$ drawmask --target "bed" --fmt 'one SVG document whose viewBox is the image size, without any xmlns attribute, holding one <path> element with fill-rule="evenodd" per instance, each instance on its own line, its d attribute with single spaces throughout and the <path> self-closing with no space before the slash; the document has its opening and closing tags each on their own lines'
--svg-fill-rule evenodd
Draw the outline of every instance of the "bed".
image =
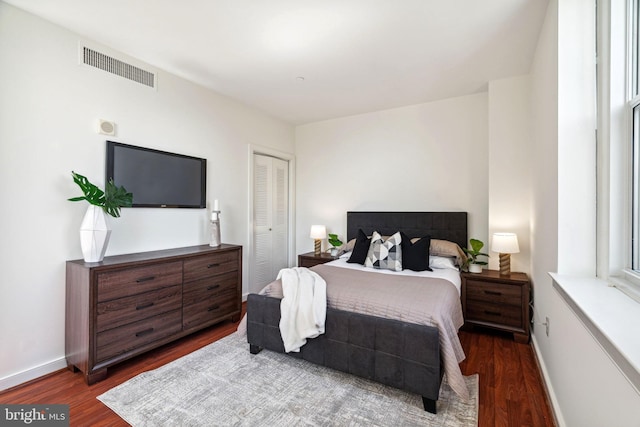
<svg viewBox="0 0 640 427">
<path fill-rule="evenodd" d="M 469 397 L 458 363 L 465 357 L 456 332 L 462 324 L 462 314 L 459 295 L 459 273 L 453 272 L 454 278 L 418 279 L 394 272 L 377 273 L 358 265 L 346 265 L 344 259 L 311 268 L 327 281 L 327 309 L 325 333 L 308 341 L 297 353 L 287 353 L 292 356 L 421 395 L 425 411 L 435 413 L 442 379 L 445 374 L 454 391 L 463 398 Z M 375 232 L 389 236 L 400 230 L 410 237 L 419 238 L 429 235 L 432 239 L 453 242 L 463 248 L 467 240 L 467 212 L 347 212 L 347 241 L 354 239 L 361 229 L 367 236 Z M 246 331 L 251 353 L 255 354 L 263 349 L 285 352 L 279 328 L 281 295 L 277 281 L 269 285 L 259 294 L 249 294 L 247 301 Z M 429 286 L 417 285 L 417 281 L 429 280 Z"/>
</svg>

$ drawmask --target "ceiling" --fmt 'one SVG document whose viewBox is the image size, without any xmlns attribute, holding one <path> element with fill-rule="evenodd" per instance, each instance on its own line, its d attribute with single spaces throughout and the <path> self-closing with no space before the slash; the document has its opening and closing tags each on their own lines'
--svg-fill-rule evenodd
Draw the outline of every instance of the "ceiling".
<svg viewBox="0 0 640 427">
<path fill-rule="evenodd" d="M 297 124 L 421 103 L 485 91 L 489 81 L 528 73 L 546 10 L 547 0 L 173 0 L 3 0 L 11 4 L 157 67 L 207 87 L 293 124 Z"/>
</svg>

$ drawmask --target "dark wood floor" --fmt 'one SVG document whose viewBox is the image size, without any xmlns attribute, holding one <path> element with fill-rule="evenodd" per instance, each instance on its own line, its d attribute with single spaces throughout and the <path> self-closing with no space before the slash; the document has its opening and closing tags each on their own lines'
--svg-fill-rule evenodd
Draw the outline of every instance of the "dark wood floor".
<svg viewBox="0 0 640 427">
<path fill-rule="evenodd" d="M 474 332 L 460 331 L 459 336 L 467 358 L 460 364 L 463 375 L 479 374 L 479 426 L 556 426 L 545 391 L 540 373 L 531 344 L 517 343 L 511 339 L 510 335 L 476 329 Z"/>
<path fill-rule="evenodd" d="M 460 336 L 467 358 L 461 366 L 464 375 L 479 373 L 479 427 L 510 426 L 553 426 L 554 422 L 544 391 L 539 371 L 530 345 L 516 343 L 507 336 L 478 331 L 471 332 L 461 331 Z M 95 398 L 99 395 L 144 371 L 157 368 L 221 338 L 235 331 L 237 323 L 225 322 L 135 358 L 109 369 L 109 378 L 88 387 L 81 376 L 65 369 L 31 382 L 0 393 L 0 404 L 52 404 L 61 403 L 70 405 L 71 426 L 126 426 L 126 423 Z"/>
</svg>

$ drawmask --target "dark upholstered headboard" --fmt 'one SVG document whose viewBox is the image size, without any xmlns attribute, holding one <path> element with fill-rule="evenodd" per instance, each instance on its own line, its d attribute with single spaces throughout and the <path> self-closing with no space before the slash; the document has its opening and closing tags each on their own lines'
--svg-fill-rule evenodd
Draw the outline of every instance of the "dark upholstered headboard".
<svg viewBox="0 0 640 427">
<path fill-rule="evenodd" d="M 462 248 L 467 247 L 467 212 L 347 212 L 347 240 L 355 238 L 359 229 L 363 230 L 367 235 L 371 235 L 373 231 L 377 231 L 382 235 L 391 235 L 398 231 L 402 231 L 410 237 L 422 237 L 429 234 L 432 239 L 448 240 L 456 243 Z"/>
</svg>

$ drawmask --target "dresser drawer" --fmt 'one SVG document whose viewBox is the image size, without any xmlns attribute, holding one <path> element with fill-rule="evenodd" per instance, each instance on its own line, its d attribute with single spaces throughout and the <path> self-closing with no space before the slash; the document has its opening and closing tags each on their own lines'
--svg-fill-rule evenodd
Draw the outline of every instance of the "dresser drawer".
<svg viewBox="0 0 640 427">
<path fill-rule="evenodd" d="M 197 280 L 184 284 L 183 291 L 183 304 L 186 306 L 197 303 L 202 300 L 219 295 L 222 293 L 233 295 L 237 295 L 238 279 L 238 275 L 234 272 L 224 273 L 224 274 Z"/>
<path fill-rule="evenodd" d="M 235 295 L 221 295 L 203 300 L 189 306 L 183 307 L 183 329 L 187 330 L 205 323 L 215 321 L 240 311 L 239 302 Z"/>
<path fill-rule="evenodd" d="M 491 303 L 473 301 L 475 302 L 468 302 L 466 309 L 467 320 L 471 321 L 491 323 L 520 328 L 522 327 L 522 312 L 521 308 L 517 306 L 503 305 Z"/>
<path fill-rule="evenodd" d="M 522 302 L 522 290 L 520 286 L 507 285 L 495 283 L 484 282 L 472 280 L 467 280 L 466 285 L 466 296 L 467 300 L 482 301 L 500 304 L 505 304 L 520 307 Z"/>
<path fill-rule="evenodd" d="M 168 312 L 140 321 L 132 323 L 97 334 L 97 343 L 96 360 L 99 362 L 133 350 L 144 345 L 160 339 L 180 332 L 182 328 L 182 311 L 178 309 L 174 311 Z"/>
<path fill-rule="evenodd" d="M 175 310 L 181 308 L 182 304 L 182 287 L 178 285 L 165 288 L 128 297 L 98 303 L 97 308 L 97 332 L 101 332 L 130 323 L 142 320 L 146 318 L 155 316 L 164 312 Z"/>
<path fill-rule="evenodd" d="M 97 278 L 98 296 L 98 302 L 101 302 L 147 292 L 174 285 L 180 285 L 182 282 L 182 261 L 173 262 L 126 269 L 122 270 L 99 273 Z"/>
<path fill-rule="evenodd" d="M 318 258 L 299 257 L 298 267 L 302 267 L 311 268 L 311 267 L 329 262 L 326 259 Z"/>
<path fill-rule="evenodd" d="M 212 254 L 194 257 L 184 261 L 184 267 L 185 273 L 184 278 L 184 282 L 189 282 L 195 280 L 238 270 L 239 259 L 237 250 L 218 254 Z"/>
</svg>

